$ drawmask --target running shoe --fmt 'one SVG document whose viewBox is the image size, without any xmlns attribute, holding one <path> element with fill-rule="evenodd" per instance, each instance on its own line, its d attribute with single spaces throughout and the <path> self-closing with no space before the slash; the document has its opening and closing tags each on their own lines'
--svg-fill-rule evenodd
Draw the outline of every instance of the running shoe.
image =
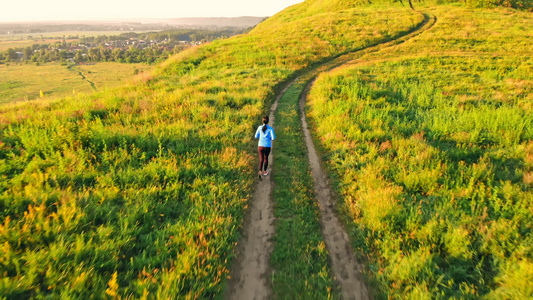
<svg viewBox="0 0 533 300">
<path fill-rule="evenodd" d="M 268 175 L 268 171 L 264 171 L 263 174 L 263 176 L 267 176 Z"/>
</svg>

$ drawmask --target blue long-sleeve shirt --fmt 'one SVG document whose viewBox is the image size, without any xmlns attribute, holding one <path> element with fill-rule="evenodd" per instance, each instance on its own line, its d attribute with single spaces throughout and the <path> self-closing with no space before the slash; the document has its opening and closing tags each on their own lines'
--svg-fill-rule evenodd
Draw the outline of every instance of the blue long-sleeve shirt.
<svg viewBox="0 0 533 300">
<path fill-rule="evenodd" d="M 257 128 L 257 130 L 255 134 L 255 138 L 259 138 L 259 141 L 258 146 L 261 147 L 271 147 L 272 145 L 272 140 L 276 139 L 275 138 L 275 135 L 274 130 L 271 126 L 267 125 L 267 130 L 263 133 L 262 129 L 264 125 L 262 125 Z"/>
</svg>

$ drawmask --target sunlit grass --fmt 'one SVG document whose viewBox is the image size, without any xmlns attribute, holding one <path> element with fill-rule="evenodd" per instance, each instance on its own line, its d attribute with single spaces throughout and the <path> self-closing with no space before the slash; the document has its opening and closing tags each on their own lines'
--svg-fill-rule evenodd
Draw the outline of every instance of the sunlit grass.
<svg viewBox="0 0 533 300">
<path fill-rule="evenodd" d="M 428 299 L 475 298 L 480 297 L 526 299 L 532 297 L 533 275 L 525 269 L 532 263 L 532 212 L 533 86 L 533 59 L 527 45 L 533 31 L 531 15 L 509 10 L 470 10 L 449 7 L 429 8 L 437 17 L 437 23 L 431 30 L 397 47 L 360 58 L 350 66 L 320 77 L 311 92 L 310 115 L 317 126 L 315 130 L 327 154 L 328 165 L 338 176 L 337 187 L 343 199 L 345 212 L 352 218 L 353 229 L 361 239 L 354 243 L 369 256 L 369 274 L 380 297 Z"/>
<path fill-rule="evenodd" d="M 79 298 L 114 296 L 138 298 L 210 298 L 221 294 L 253 182 L 255 147 L 251 140 L 253 131 L 279 85 L 305 67 L 339 54 L 389 39 L 411 29 L 422 21 L 422 16 L 405 8 L 362 9 L 339 7 L 334 10 L 323 8 L 322 16 L 306 18 L 307 3 L 293 8 L 305 17 L 292 16 L 282 24 L 274 18 L 266 21 L 249 34 L 187 50 L 165 62 L 153 74 L 137 76 L 130 84 L 114 89 L 98 89 L 97 93 L 53 100 L 49 99 L 0 106 L 0 167 L 2 174 L 0 185 L 0 243 L 4 250 L 0 256 L 0 294 L 10 298 L 50 297 Z M 95 80 L 105 71 L 94 68 L 86 76 Z M 320 26 L 319 19 L 330 19 L 328 26 Z"/>
<path fill-rule="evenodd" d="M 276 118 L 275 164 L 272 174 L 275 188 L 273 192 L 274 204 L 274 211 L 276 218 L 276 234 L 274 238 L 274 249 L 271 256 L 272 282 L 274 292 L 277 297 L 285 299 L 339 299 L 339 294 L 336 287 L 332 270 L 328 263 L 328 252 L 321 233 L 319 210 L 315 195 L 299 113 L 299 101 L 301 92 L 305 85 L 305 81 L 299 81 L 289 88 L 280 101 Z"/>
</svg>

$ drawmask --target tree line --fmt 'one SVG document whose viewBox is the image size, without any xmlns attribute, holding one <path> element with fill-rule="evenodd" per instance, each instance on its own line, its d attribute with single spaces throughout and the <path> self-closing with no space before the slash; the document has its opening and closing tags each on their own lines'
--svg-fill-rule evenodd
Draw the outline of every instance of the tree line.
<svg viewBox="0 0 533 300">
<path fill-rule="evenodd" d="M 218 39 L 227 38 L 234 35 L 244 33 L 244 29 L 233 28 L 218 30 L 177 30 L 161 32 L 139 33 L 129 32 L 116 35 L 82 36 L 70 41 L 64 35 L 61 41 L 53 43 L 34 44 L 26 47 L 10 48 L 0 53 L 0 63 L 17 62 L 32 62 L 37 64 L 51 62 L 65 62 L 69 61 L 80 62 L 110 62 L 133 63 L 144 63 L 151 64 L 160 62 L 190 46 L 200 43 L 209 42 Z"/>
<path fill-rule="evenodd" d="M 133 63 L 146 63 L 150 64 L 162 61 L 172 55 L 177 53 L 190 46 L 189 44 L 171 47 L 159 46 L 155 46 L 139 49 L 132 46 L 126 49 L 118 48 L 111 49 L 103 46 L 79 49 L 75 51 L 57 49 L 48 44 L 35 44 L 30 47 L 20 48 L 10 48 L 3 52 L 0 52 L 0 62 L 8 63 L 11 62 L 31 62 L 38 63 L 75 61 L 73 62 L 110 62 Z"/>
</svg>

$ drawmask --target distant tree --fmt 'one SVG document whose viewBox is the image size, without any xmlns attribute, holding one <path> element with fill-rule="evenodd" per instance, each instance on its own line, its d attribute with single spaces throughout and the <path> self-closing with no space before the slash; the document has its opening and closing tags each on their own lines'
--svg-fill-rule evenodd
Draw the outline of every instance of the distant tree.
<svg viewBox="0 0 533 300">
<path fill-rule="evenodd" d="M 57 59 L 56 51 L 47 51 L 46 55 L 44 57 L 45 62 L 47 62 L 56 61 Z"/>
<path fill-rule="evenodd" d="M 96 48 L 90 48 L 87 55 L 89 61 L 99 61 L 100 59 L 100 53 L 98 49 Z"/>
<path fill-rule="evenodd" d="M 111 54 L 109 50 L 102 47 L 101 47 L 99 51 L 100 53 L 100 61 L 109 61 L 110 55 Z"/>
<path fill-rule="evenodd" d="M 152 33 L 147 35 L 147 40 L 159 40 L 160 37 L 159 36 L 157 33 Z"/>
<path fill-rule="evenodd" d="M 23 54 L 24 52 L 24 57 L 26 60 L 30 60 L 33 54 L 33 52 L 31 48 L 30 47 L 26 47 L 25 49 L 24 47 Z"/>
<path fill-rule="evenodd" d="M 14 61 L 18 59 L 18 56 L 16 52 L 13 48 L 8 48 L 5 52 L 5 60 L 8 61 Z"/>
<path fill-rule="evenodd" d="M 75 55 L 74 54 L 74 59 L 76 62 L 80 62 L 84 61 L 84 59 L 81 51 L 77 51 Z"/>
<path fill-rule="evenodd" d="M 113 50 L 111 54 L 111 59 L 118 62 L 119 61 L 123 58 L 123 51 L 120 49 L 117 48 Z"/>
</svg>

